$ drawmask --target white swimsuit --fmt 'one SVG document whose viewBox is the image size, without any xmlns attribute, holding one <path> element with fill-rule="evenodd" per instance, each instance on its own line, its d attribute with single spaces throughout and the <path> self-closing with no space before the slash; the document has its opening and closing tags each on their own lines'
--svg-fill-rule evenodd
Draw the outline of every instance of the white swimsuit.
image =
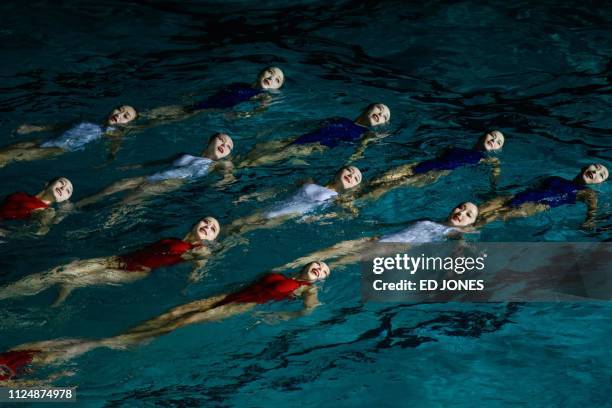
<svg viewBox="0 0 612 408">
<path fill-rule="evenodd" d="M 329 203 L 330 200 L 338 195 L 336 191 L 314 184 L 305 184 L 290 198 L 280 203 L 263 214 L 268 219 L 291 214 L 305 214 Z"/>
<path fill-rule="evenodd" d="M 385 235 L 378 242 L 397 243 L 426 243 L 443 241 L 450 232 L 457 231 L 455 227 L 450 227 L 430 221 L 420 221 L 396 233 Z"/>
<path fill-rule="evenodd" d="M 45 148 L 57 147 L 69 151 L 73 151 L 82 149 L 87 144 L 102 137 L 107 130 L 112 130 L 112 128 L 104 129 L 99 125 L 91 123 L 80 123 L 65 132 L 60 136 L 54 139 L 47 140 L 40 145 L 40 147 Z"/>
<path fill-rule="evenodd" d="M 173 168 L 159 172 L 147 177 L 147 180 L 155 182 L 171 179 L 196 179 L 207 175 L 213 162 L 211 159 L 185 154 L 172 163 Z"/>
</svg>

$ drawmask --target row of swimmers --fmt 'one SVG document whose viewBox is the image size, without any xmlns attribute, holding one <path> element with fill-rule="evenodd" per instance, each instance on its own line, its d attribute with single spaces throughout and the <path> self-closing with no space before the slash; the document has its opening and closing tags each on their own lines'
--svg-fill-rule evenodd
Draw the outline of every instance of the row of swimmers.
<svg viewBox="0 0 612 408">
<path fill-rule="evenodd" d="M 101 340 L 60 340 L 20 345 L 0 355 L 0 381 L 18 381 L 23 369 L 31 365 L 65 361 L 99 346 L 121 348 L 148 340 L 192 323 L 218 320 L 249 310 L 257 304 L 297 297 L 303 298 L 305 308 L 298 313 L 281 314 L 282 319 L 309 312 L 318 305 L 315 282 L 329 276 L 330 269 L 355 262 L 377 242 L 400 242 L 416 244 L 437 241 L 460 235 L 501 217 L 527 216 L 559 205 L 585 201 L 588 207 L 588 217 L 592 217 L 596 208 L 596 194 L 587 185 L 600 183 L 608 179 L 608 170 L 602 164 L 592 164 L 583 169 L 572 181 L 550 176 L 540 184 L 510 197 L 498 197 L 477 207 L 473 202 L 459 204 L 444 222 L 419 221 L 393 234 L 344 242 L 303 257 L 282 267 L 236 293 L 223 294 L 177 307 L 118 336 Z M 288 199 L 257 213 L 234 221 L 227 228 L 232 235 L 263 227 L 271 227 L 292 218 L 319 212 L 334 202 L 355 214 L 354 202 L 375 198 L 396 187 L 407 185 L 418 186 L 432 182 L 460 167 L 482 163 L 491 165 L 493 178 L 499 173 L 499 160 L 489 154 L 501 149 L 506 139 L 501 132 L 493 131 L 481 137 L 472 149 L 454 147 L 431 159 L 394 168 L 362 185 L 362 174 L 355 166 L 342 167 L 328 184 L 306 183 Z M 184 238 L 165 238 L 143 248 L 124 255 L 75 261 L 42 273 L 33 274 L 0 289 L 0 299 L 37 294 L 53 285 L 61 288 L 55 304 L 60 305 L 75 288 L 92 285 L 127 283 L 143 278 L 155 269 L 189 261 L 194 264 L 190 280 L 198 280 L 202 269 L 213 252 L 212 242 L 216 240 L 221 228 L 218 221 L 211 216 L 198 221 Z M 133 190 L 123 202 L 128 204 L 152 193 L 174 190 L 186 181 L 202 177 L 216 169 L 231 175 L 232 165 L 222 161 L 234 149 L 230 135 L 218 134 L 212 137 L 200 156 L 184 155 L 174 160 L 168 169 L 151 175 L 119 181 L 80 201 L 76 206 L 84 207 L 117 192 Z M 370 105 L 355 121 L 336 117 L 326 121 L 316 130 L 293 139 L 260 144 L 241 161 L 240 167 L 275 162 L 290 155 L 299 156 L 334 147 L 340 143 L 360 141 L 366 146 L 370 128 L 387 123 L 391 115 L 385 104 Z M 0 219 L 23 219 L 49 213 L 51 204 L 67 201 L 72 194 L 73 186 L 65 177 L 51 181 L 38 195 L 15 193 L 6 198 L 0 207 Z M 249 99 L 260 96 L 246 91 L 283 82 L 273 78 L 283 71 L 271 68 L 262 71 L 256 86 L 228 86 L 203 103 L 189 107 L 158 110 L 156 117 L 188 115 L 198 110 L 232 107 L 232 101 Z M 92 124 L 80 124 L 54 141 L 45 141 L 33 147 L 19 146 L 5 149 L 0 156 L 10 161 L 44 157 L 39 153 L 27 155 L 29 147 L 36 151 L 51 149 L 68 151 L 81 148 L 79 133 Z M 133 108 L 124 106 L 113 111 L 107 120 L 108 128 L 130 123 L 139 116 Z M 303 267 L 295 278 L 279 274 L 285 269 Z M 89 127 L 98 137 L 109 129 Z M 267 192 L 250 195 L 259 199 L 274 195 Z M 323 260 L 333 260 L 329 267 Z M 21 131 L 39 130 L 25 127 Z"/>
<path fill-rule="evenodd" d="M 61 288 L 56 304 L 62 303 L 74 288 L 92 285 L 126 283 L 145 277 L 155 268 L 169 266 L 189 260 L 195 264 L 189 280 L 196 282 L 211 251 L 206 244 L 215 241 L 221 230 L 219 222 L 214 217 L 205 217 L 183 239 L 166 238 L 126 255 L 75 261 L 69 264 L 56 267 L 46 272 L 29 275 L 19 281 L 0 288 L 0 299 L 33 295 L 58 284 Z M 412 232 L 402 232 L 396 236 L 405 238 L 397 242 L 415 243 L 437 241 L 436 236 L 443 232 L 442 237 L 449 231 L 448 227 L 481 227 L 501 217 L 505 219 L 531 215 L 555 207 L 580 201 L 587 203 L 587 219 L 592 218 L 596 209 L 596 193 L 588 185 L 601 183 L 607 179 L 608 171 L 603 165 L 593 164 L 586 167 L 571 181 L 558 177 L 548 177 L 540 184 L 511 196 L 496 197 L 478 206 L 468 203 L 456 208 L 446 224 L 421 224 L 432 228 L 422 228 Z M 337 216 L 328 210 L 332 203 L 350 208 L 356 198 L 355 190 L 362 181 L 361 171 L 353 166 L 347 166 L 340 169 L 326 186 L 307 182 L 288 198 L 251 215 L 234 220 L 227 228 L 231 237 L 259 228 L 277 226 L 291 219 L 316 213 L 325 216 Z M 61 193 L 62 189 L 70 188 L 69 182 L 60 179 L 38 195 L 44 198 L 54 196 L 57 200 L 68 193 Z M 380 185 L 388 182 L 379 180 L 393 173 L 385 173 L 373 186 L 380 193 Z M 330 256 L 325 250 L 317 259 L 326 259 Z M 0 207 L 0 214 L 5 214 L 7 205 Z M 411 167 L 417 167 L 423 164 L 430 166 L 428 162 L 422 162 Z M 347 247 L 358 248 L 353 242 Z M 221 252 L 223 246 L 215 249 Z M 25 211 L 13 209 L 9 211 Z M 368 197 L 370 192 L 363 194 Z"/>
<path fill-rule="evenodd" d="M 61 363 L 97 348 L 104 347 L 121 350 L 147 342 L 157 337 L 192 324 L 217 321 L 249 311 L 259 304 L 290 299 L 301 299 L 304 307 L 298 311 L 274 313 L 273 319 L 284 320 L 309 314 L 319 305 L 316 283 L 329 277 L 332 269 L 338 269 L 345 265 L 352 264 L 377 251 L 377 243 L 402 243 L 412 245 L 460 238 L 464 233 L 470 233 L 493 218 L 491 214 L 505 215 L 525 213 L 525 206 L 539 206 L 543 209 L 574 202 L 580 193 L 587 190 L 586 185 L 605 178 L 596 172 L 603 170 L 594 164 L 583 170 L 570 184 L 552 176 L 544 182 L 544 188 L 530 188 L 511 197 L 494 199 L 479 208 L 474 203 L 466 202 L 457 205 L 443 221 L 424 220 L 413 222 L 401 230 L 389 234 L 341 242 L 331 247 L 320 250 L 274 269 L 256 281 L 235 292 L 224 293 L 178 306 L 159 316 L 144 322 L 118 335 L 101 339 L 62 339 L 22 344 L 0 354 L 0 379 L 5 385 L 22 386 L 52 381 L 69 372 L 56 373 L 44 380 L 32 380 L 22 378 L 32 367 Z M 128 283 L 145 277 L 154 269 L 188 261 L 194 263 L 192 278 L 197 276 L 197 271 L 212 253 L 208 244 L 216 239 L 220 231 L 220 224 L 212 217 L 205 217 L 194 225 L 183 239 L 165 238 L 139 250 L 123 255 L 77 261 L 41 273 L 28 276 L 0 290 L 0 299 L 34 294 L 57 284 L 61 288 L 56 303 L 63 301 L 74 288 L 91 285 Z M 336 179 L 349 175 L 351 168 L 343 168 Z M 280 272 L 298 268 L 298 273 L 291 277 Z"/>
</svg>

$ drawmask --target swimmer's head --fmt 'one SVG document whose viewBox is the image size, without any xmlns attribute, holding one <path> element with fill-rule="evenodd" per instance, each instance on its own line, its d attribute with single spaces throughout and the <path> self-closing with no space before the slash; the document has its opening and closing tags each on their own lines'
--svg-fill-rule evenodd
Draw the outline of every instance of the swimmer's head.
<svg viewBox="0 0 612 408">
<path fill-rule="evenodd" d="M 109 115 L 107 121 L 109 125 L 124 125 L 129 123 L 133 121 L 138 118 L 138 113 L 134 107 L 127 105 L 123 105 L 114 109 Z"/>
<path fill-rule="evenodd" d="M 195 224 L 192 231 L 193 235 L 200 241 L 214 241 L 217 237 L 220 231 L 220 223 L 214 218 L 209 216 L 202 219 Z"/>
<path fill-rule="evenodd" d="M 385 105 L 381 103 L 376 103 L 368 106 L 362 113 L 359 117 L 356 122 L 363 125 L 371 127 L 376 126 L 383 125 L 389 122 L 391 114 L 389 108 Z"/>
<path fill-rule="evenodd" d="M 271 66 L 264 69 L 258 74 L 257 81 L 257 86 L 262 89 L 267 90 L 275 90 L 281 88 L 284 82 L 284 74 L 282 70 L 277 67 Z"/>
<path fill-rule="evenodd" d="M 54 202 L 60 203 L 68 200 L 72 196 L 73 190 L 73 186 L 71 182 L 67 178 L 63 177 L 59 177 L 54 179 L 47 183 L 45 190 L 45 197 L 53 198 Z"/>
<path fill-rule="evenodd" d="M 233 141 L 230 136 L 224 133 L 217 133 L 210 138 L 206 149 L 204 152 L 204 156 L 209 158 L 213 160 L 218 160 L 222 159 L 226 157 L 230 154 L 233 149 Z"/>
<path fill-rule="evenodd" d="M 327 278 L 330 274 L 330 270 L 328 265 L 325 262 L 320 261 L 316 262 L 312 262 L 308 264 L 304 267 L 300 273 L 299 278 L 310 282 L 314 282 L 323 280 Z"/>
<path fill-rule="evenodd" d="M 502 148 L 505 142 L 505 138 L 502 132 L 497 130 L 493 130 L 480 138 L 478 142 L 477 147 L 478 148 L 485 151 L 494 151 L 498 150 Z"/>
<path fill-rule="evenodd" d="M 580 175 L 577 177 L 585 184 L 597 184 L 605 182 L 609 176 L 609 171 L 603 164 L 598 163 L 596 164 L 591 164 L 583 168 Z"/>
<path fill-rule="evenodd" d="M 458 227 L 466 227 L 474 224 L 478 216 L 479 211 L 477 206 L 470 202 L 464 202 L 455 207 L 450 214 L 448 218 L 448 222 L 451 226 Z"/>
<path fill-rule="evenodd" d="M 353 166 L 345 166 L 338 171 L 335 176 L 335 183 L 338 188 L 342 190 L 347 190 L 357 186 L 361 183 L 362 179 L 362 173 L 357 167 Z"/>
</svg>

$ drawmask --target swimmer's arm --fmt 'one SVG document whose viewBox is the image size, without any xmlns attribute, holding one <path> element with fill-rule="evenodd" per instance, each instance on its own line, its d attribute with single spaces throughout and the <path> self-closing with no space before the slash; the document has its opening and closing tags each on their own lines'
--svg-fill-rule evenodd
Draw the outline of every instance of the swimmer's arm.
<svg viewBox="0 0 612 408">
<path fill-rule="evenodd" d="M 196 114 L 182 105 L 169 105 L 155 108 L 145 112 L 140 116 L 147 121 L 143 124 L 139 125 L 141 129 L 149 128 L 163 124 L 169 123 L 185 119 Z"/>
<path fill-rule="evenodd" d="M 368 146 L 370 144 L 378 140 L 386 137 L 390 135 L 390 133 L 380 133 L 368 132 L 361 140 L 359 146 L 353 154 L 348 160 L 346 164 L 350 164 L 357 160 L 363 158 L 364 153 Z"/>
<path fill-rule="evenodd" d="M 236 204 L 254 199 L 259 202 L 267 200 L 272 198 L 279 194 L 281 190 L 274 188 L 267 189 L 248 194 L 242 195 L 238 199 L 233 201 L 233 204 Z"/>
<path fill-rule="evenodd" d="M 188 278 L 189 283 L 195 283 L 201 281 L 206 274 L 205 266 L 206 266 L 208 259 L 200 259 L 193 262 L 193 266 L 190 274 Z"/>
<path fill-rule="evenodd" d="M 227 112 L 225 115 L 226 119 L 241 118 L 247 118 L 265 112 L 268 108 L 269 103 L 273 98 L 267 94 L 263 94 L 252 99 L 259 102 L 253 110 L 247 111 L 237 111 Z"/>
<path fill-rule="evenodd" d="M 223 160 L 216 163 L 213 170 L 222 172 L 223 178 L 213 186 L 218 188 L 230 184 L 235 183 L 236 179 L 234 175 L 234 166 L 232 162 L 227 160 Z"/>
<path fill-rule="evenodd" d="M 56 373 L 50 374 L 47 378 L 38 380 L 34 379 L 28 380 L 11 380 L 0 382 L 0 387 L 5 388 L 15 388 L 36 387 L 47 386 L 51 384 L 55 381 L 61 378 L 69 376 L 73 376 L 75 372 L 66 370 Z"/>
<path fill-rule="evenodd" d="M 73 205 L 69 203 L 67 204 L 63 204 L 65 208 L 61 211 L 57 211 L 53 208 L 47 208 L 38 212 L 37 216 L 38 218 L 39 227 L 35 234 L 40 236 L 45 235 L 50 231 L 51 226 L 60 223 L 63 219 L 67 217 L 73 209 Z"/>
<path fill-rule="evenodd" d="M 360 239 L 354 240 L 344 241 L 327 248 L 317 251 L 288 263 L 280 266 L 273 269 L 274 272 L 281 272 L 289 269 L 293 269 L 305 266 L 306 264 L 317 261 L 324 260 L 334 259 L 351 253 L 352 248 L 357 247 L 364 241 Z"/>
<path fill-rule="evenodd" d="M 483 163 L 491 165 L 491 175 L 490 179 L 491 183 L 491 186 L 494 187 L 497 185 L 497 181 L 501 172 L 500 162 L 498 158 L 494 157 L 488 157 L 482 160 Z"/>
<path fill-rule="evenodd" d="M 52 131 L 57 129 L 61 127 L 58 125 L 37 125 L 23 124 L 16 129 L 16 133 L 20 135 L 23 135 L 37 132 Z"/>
<path fill-rule="evenodd" d="M 585 221 L 582 226 L 586 229 L 591 229 L 595 227 L 595 222 L 597 210 L 598 202 L 597 194 L 595 191 L 588 189 L 590 190 L 583 190 L 577 193 L 577 198 L 585 203 L 587 207 L 587 212 L 586 216 Z"/>
<path fill-rule="evenodd" d="M 265 323 L 273 324 L 279 321 L 284 321 L 308 315 L 317 307 L 321 304 L 318 299 L 316 287 L 309 287 L 299 294 L 303 300 L 303 308 L 297 311 L 283 312 L 261 313 L 258 315 L 263 315 Z"/>
</svg>

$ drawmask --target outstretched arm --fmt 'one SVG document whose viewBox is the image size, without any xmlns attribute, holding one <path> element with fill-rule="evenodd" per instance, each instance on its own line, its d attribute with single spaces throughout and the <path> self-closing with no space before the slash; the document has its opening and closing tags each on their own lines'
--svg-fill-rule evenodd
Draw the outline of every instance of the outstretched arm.
<svg viewBox="0 0 612 408">
<path fill-rule="evenodd" d="M 36 132 L 52 131 L 60 127 L 57 125 L 36 125 L 24 124 L 18 127 L 15 133 L 22 135 L 28 134 Z"/>
<path fill-rule="evenodd" d="M 499 176 L 501 172 L 500 161 L 495 157 L 489 157 L 483 160 L 483 162 L 487 164 L 491 165 L 491 175 L 490 180 L 492 188 L 496 187 Z"/>
<path fill-rule="evenodd" d="M 88 197 L 87 197 L 76 203 L 76 207 L 78 208 L 95 203 L 108 196 L 119 192 L 136 188 L 140 185 L 145 181 L 145 177 L 137 177 L 133 178 L 124 179 L 114 183 L 100 191 Z"/>
<path fill-rule="evenodd" d="M 594 191 L 589 189 L 581 191 L 577 194 L 577 198 L 582 201 L 587 205 L 587 212 L 585 221 L 582 226 L 587 229 L 592 229 L 595 225 L 596 214 L 597 212 L 598 200 L 597 193 Z"/>
<path fill-rule="evenodd" d="M 300 295 L 303 301 L 303 308 L 297 311 L 279 312 L 263 312 L 255 313 L 256 316 L 261 316 L 266 323 L 270 324 L 274 324 L 280 321 L 284 321 L 308 315 L 317 307 L 321 304 L 318 299 L 316 287 L 312 286 L 304 289 L 304 290 Z"/>
<path fill-rule="evenodd" d="M 220 171 L 223 176 L 221 180 L 214 184 L 214 187 L 219 188 L 223 187 L 236 181 L 234 174 L 234 166 L 232 162 L 228 160 L 223 161 L 215 163 L 215 170 Z"/>
<path fill-rule="evenodd" d="M 367 132 L 365 136 L 360 140 L 360 143 L 356 150 L 351 156 L 348 160 L 346 164 L 350 164 L 362 158 L 367 148 L 370 144 L 386 137 L 392 133 L 385 133 Z"/>
<path fill-rule="evenodd" d="M 359 253 L 371 240 L 371 238 L 363 238 L 361 239 L 344 241 L 327 248 L 315 252 L 297 259 L 284 265 L 274 268 L 273 271 L 280 272 L 289 269 L 293 269 L 302 267 L 309 263 L 321 260 L 333 259 L 345 256 L 356 252 Z"/>
</svg>

